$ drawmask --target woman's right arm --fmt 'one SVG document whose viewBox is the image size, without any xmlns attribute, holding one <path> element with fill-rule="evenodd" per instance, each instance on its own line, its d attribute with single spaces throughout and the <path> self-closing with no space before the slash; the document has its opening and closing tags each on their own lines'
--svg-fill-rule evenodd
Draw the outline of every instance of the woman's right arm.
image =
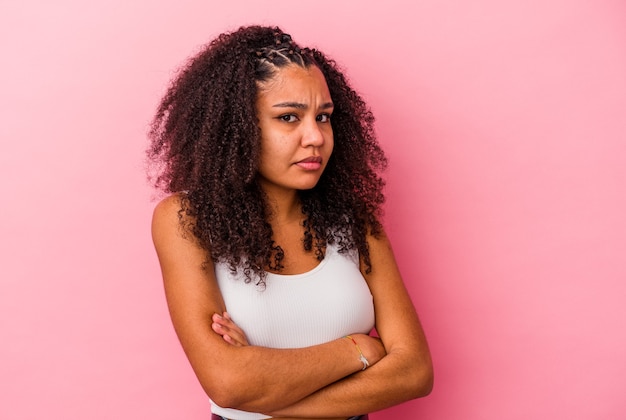
<svg viewBox="0 0 626 420">
<path fill-rule="evenodd" d="M 152 225 L 153 239 L 161 267 L 168 306 L 175 330 L 195 373 L 208 396 L 219 405 L 248 411 L 269 412 L 292 404 L 322 388 L 361 369 L 362 365 L 358 358 L 358 352 L 349 340 L 339 339 L 321 345 L 298 349 L 273 349 L 255 346 L 233 346 L 225 342 L 220 335 L 211 330 L 212 317 L 215 313 L 222 314 L 226 308 L 214 274 L 213 265 L 207 257 L 207 251 L 201 248 L 191 233 L 184 232 L 179 218 L 180 198 L 176 195 L 165 199 L 155 207 Z M 384 356 L 384 349 L 378 340 L 361 334 L 354 336 L 372 365 Z"/>
</svg>

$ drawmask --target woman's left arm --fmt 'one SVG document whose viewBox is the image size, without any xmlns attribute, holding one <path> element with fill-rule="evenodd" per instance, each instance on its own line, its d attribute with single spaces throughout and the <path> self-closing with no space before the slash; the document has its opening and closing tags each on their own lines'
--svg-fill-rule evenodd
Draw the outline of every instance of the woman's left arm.
<svg viewBox="0 0 626 420">
<path fill-rule="evenodd" d="M 430 354 L 425 336 L 414 307 L 401 277 L 389 240 L 384 232 L 377 238 L 369 236 L 368 240 L 372 269 L 368 275 L 365 271 L 365 267 L 361 263 L 361 269 L 374 298 L 376 329 L 388 354 L 372 367 L 343 379 L 322 389 L 287 408 L 271 414 L 275 416 L 307 417 L 348 416 L 377 411 L 416 398 L 428 395 L 433 387 L 433 369 Z"/>
<path fill-rule="evenodd" d="M 377 411 L 416 398 L 428 395 L 433 387 L 433 368 L 427 342 L 416 312 L 403 282 L 387 237 L 383 232 L 379 238 L 368 238 L 372 270 L 368 275 L 362 263 L 361 269 L 374 298 L 376 329 L 388 354 L 375 365 L 332 384 L 285 408 L 269 414 L 275 417 L 293 417 L 314 418 L 350 416 Z M 225 331 L 215 330 L 223 335 Z M 355 357 L 359 356 L 355 347 Z"/>
</svg>

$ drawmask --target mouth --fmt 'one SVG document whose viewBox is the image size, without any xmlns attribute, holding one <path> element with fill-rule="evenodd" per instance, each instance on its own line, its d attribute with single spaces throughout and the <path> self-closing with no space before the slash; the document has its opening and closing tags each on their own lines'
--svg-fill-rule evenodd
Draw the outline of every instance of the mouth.
<svg viewBox="0 0 626 420">
<path fill-rule="evenodd" d="M 320 156 L 310 156 L 295 163 L 297 166 L 303 169 L 308 170 L 317 170 L 321 168 L 323 160 Z"/>
</svg>

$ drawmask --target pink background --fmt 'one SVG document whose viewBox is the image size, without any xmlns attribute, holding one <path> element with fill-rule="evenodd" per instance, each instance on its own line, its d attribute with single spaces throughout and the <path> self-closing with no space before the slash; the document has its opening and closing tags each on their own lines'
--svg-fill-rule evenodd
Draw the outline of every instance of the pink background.
<svg viewBox="0 0 626 420">
<path fill-rule="evenodd" d="M 432 396 L 372 415 L 372 419 L 617 419 L 626 417 L 626 61 L 626 5 L 621 0 L 407 1 L 378 2 L 323 0 L 311 2 L 243 1 L 65 0 L 53 1 L 3 0 L 0 4 L 0 192 L 0 419 L 207 419 L 209 405 L 177 342 L 166 311 L 159 271 L 149 235 L 153 193 L 145 182 L 142 160 L 148 121 L 177 64 L 218 33 L 247 23 L 279 23 L 303 44 L 316 45 L 337 59 L 377 114 L 380 139 L 389 155 L 387 225 L 406 281 L 430 339 L 436 370 L 436 384 Z"/>
</svg>

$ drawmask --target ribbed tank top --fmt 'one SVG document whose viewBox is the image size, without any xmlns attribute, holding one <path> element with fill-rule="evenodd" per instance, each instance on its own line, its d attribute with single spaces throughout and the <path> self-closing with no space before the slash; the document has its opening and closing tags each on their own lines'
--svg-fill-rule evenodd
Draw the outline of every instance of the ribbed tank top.
<svg viewBox="0 0 626 420">
<path fill-rule="evenodd" d="M 243 329 L 250 344 L 274 348 L 299 348 L 324 343 L 354 333 L 368 333 L 375 325 L 373 299 L 367 284 L 360 271 L 357 251 L 339 253 L 333 246 L 328 245 L 324 259 L 313 269 L 305 273 L 292 275 L 267 274 L 264 288 L 245 282 L 241 275 L 233 275 L 226 264 L 216 263 L 215 268 L 216 277 L 228 311 L 233 321 Z M 212 402 L 212 412 L 230 419 L 243 420 L 255 420 L 269 418 L 261 414 L 223 408 Z"/>
</svg>

